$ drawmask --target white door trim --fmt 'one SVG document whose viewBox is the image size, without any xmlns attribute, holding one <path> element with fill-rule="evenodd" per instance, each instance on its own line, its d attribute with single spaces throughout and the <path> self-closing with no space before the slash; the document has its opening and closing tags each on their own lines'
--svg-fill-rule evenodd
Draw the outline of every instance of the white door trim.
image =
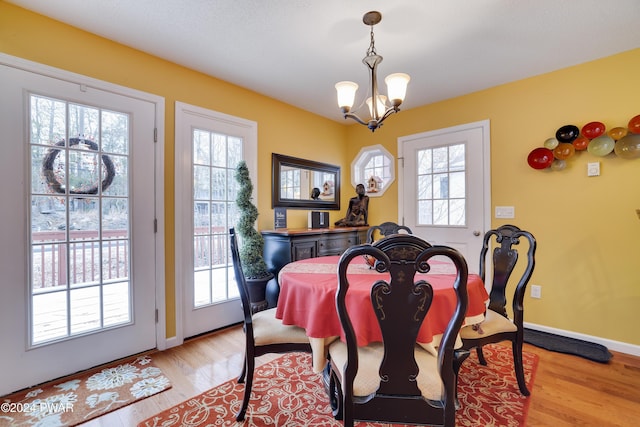
<svg viewBox="0 0 640 427">
<path fill-rule="evenodd" d="M 165 101 L 163 97 L 107 82 L 6 54 L 0 52 L 0 64 L 64 81 L 79 84 L 88 88 L 93 88 L 119 95 L 137 99 L 151 103 L 155 105 L 155 127 L 156 131 L 155 162 L 155 215 L 157 226 L 155 241 L 155 303 L 158 314 L 156 325 L 156 344 L 159 351 L 166 348 L 166 325 L 165 290 L 165 270 L 164 193 L 164 127 Z"/>
</svg>

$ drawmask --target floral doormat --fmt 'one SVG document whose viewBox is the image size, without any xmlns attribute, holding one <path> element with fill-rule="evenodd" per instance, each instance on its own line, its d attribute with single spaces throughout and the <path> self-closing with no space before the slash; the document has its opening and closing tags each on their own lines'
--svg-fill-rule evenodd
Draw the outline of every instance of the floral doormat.
<svg viewBox="0 0 640 427">
<path fill-rule="evenodd" d="M 322 382 L 322 374 L 313 373 L 310 355 L 303 353 L 289 353 L 256 369 L 251 398 L 244 423 L 235 422 L 235 415 L 241 405 L 245 384 L 239 384 L 233 379 L 164 411 L 138 424 L 138 427 L 193 427 L 197 426 L 288 427 L 342 427 L 342 423 L 332 417 L 328 398 Z M 470 427 L 521 427 L 525 425 L 530 398 L 520 394 L 513 367 L 513 359 L 510 347 L 495 345 L 488 345 L 483 348 L 489 366 L 479 365 L 475 350 L 460 369 L 458 396 L 461 406 L 456 413 L 456 425 Z M 524 351 L 523 360 L 527 385 L 531 391 L 539 356 Z M 402 425 L 382 423 L 358 422 L 356 427 L 406 427 Z"/>
<path fill-rule="evenodd" d="M 170 388 L 170 380 L 153 364 L 150 356 L 143 355 L 109 365 L 96 368 L 46 384 L 28 389 L 0 398 L 0 426 L 14 427 L 21 426 L 74 426 Z"/>
</svg>

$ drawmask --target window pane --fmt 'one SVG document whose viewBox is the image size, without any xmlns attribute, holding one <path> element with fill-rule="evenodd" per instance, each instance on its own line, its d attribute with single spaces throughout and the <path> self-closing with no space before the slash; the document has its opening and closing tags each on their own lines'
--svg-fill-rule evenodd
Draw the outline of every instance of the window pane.
<svg viewBox="0 0 640 427">
<path fill-rule="evenodd" d="M 465 184 L 465 172 L 456 172 L 449 175 L 449 196 L 452 198 L 464 198 L 466 193 Z"/>
<path fill-rule="evenodd" d="M 32 295 L 32 342 L 38 343 L 61 338 L 68 336 L 67 327 L 67 323 L 68 315 L 66 291 Z"/>
<path fill-rule="evenodd" d="M 433 195 L 434 199 L 445 199 L 449 197 L 449 174 L 437 174 L 433 176 L 433 182 L 434 186 L 433 191 Z"/>
<path fill-rule="evenodd" d="M 211 271 L 208 269 L 204 270 L 194 271 L 194 306 L 197 307 L 213 303 L 212 302 L 211 293 Z"/>
<path fill-rule="evenodd" d="M 52 145 L 59 141 L 66 140 L 66 103 L 45 97 L 32 95 L 30 98 L 30 120 L 31 124 L 30 131 L 30 141 L 34 144 Z"/>
<path fill-rule="evenodd" d="M 213 142 L 213 147 L 212 154 L 213 152 L 212 164 L 213 166 L 226 167 L 227 165 L 227 139 L 225 135 L 217 134 L 212 134 Z"/>
<path fill-rule="evenodd" d="M 102 151 L 110 153 L 127 155 L 129 151 L 129 116 L 126 114 L 108 111 L 102 111 Z"/>
<path fill-rule="evenodd" d="M 193 220 L 194 228 L 194 235 L 206 234 L 210 234 L 210 219 L 209 202 L 202 201 L 194 202 L 194 216 Z"/>
<path fill-rule="evenodd" d="M 52 243 L 48 244 L 33 244 L 31 248 L 31 284 L 33 293 L 43 290 L 49 290 L 67 285 L 66 273 L 67 269 L 66 265 L 67 249 L 67 245 L 59 243 Z"/>
<path fill-rule="evenodd" d="M 73 243 L 69 245 L 69 277 L 71 286 L 78 285 L 94 284 L 100 282 L 100 244 L 95 240 L 77 243 Z"/>
<path fill-rule="evenodd" d="M 448 152 L 447 147 L 442 147 L 440 148 L 432 149 L 433 153 L 433 172 L 435 173 L 442 172 L 446 172 L 448 169 Z"/>
<path fill-rule="evenodd" d="M 438 225 L 448 225 L 448 200 L 434 200 L 433 205 L 433 224 Z"/>
<path fill-rule="evenodd" d="M 207 200 L 211 197 L 210 194 L 210 174 L 211 168 L 204 166 L 198 166 L 194 165 L 193 169 L 194 173 L 194 198 Z"/>
<path fill-rule="evenodd" d="M 106 198 L 102 200 L 102 238 L 107 239 L 128 238 L 129 234 L 128 219 L 130 214 L 129 209 L 129 200 L 126 198 Z"/>
<path fill-rule="evenodd" d="M 99 287 L 89 287 L 72 290 L 70 294 L 70 325 L 72 334 L 80 333 L 100 328 L 101 310 L 100 291 Z"/>
<path fill-rule="evenodd" d="M 197 268 L 208 267 L 211 265 L 211 237 L 208 235 L 197 235 L 194 239 L 194 268 L 199 269 Z"/>
<path fill-rule="evenodd" d="M 129 274 L 128 250 L 129 248 L 127 240 L 106 240 L 102 242 L 102 281 L 112 281 L 118 279 L 127 279 Z"/>
<path fill-rule="evenodd" d="M 417 205 L 418 209 L 418 215 L 416 216 L 420 225 L 433 225 L 433 204 L 432 200 L 422 200 L 424 201 L 419 201 Z"/>
<path fill-rule="evenodd" d="M 459 171 L 465 169 L 465 145 L 463 144 L 457 145 L 449 146 L 449 171 Z"/>
<path fill-rule="evenodd" d="M 211 200 L 225 200 L 226 193 L 226 188 L 227 176 L 228 170 L 224 168 L 211 168 L 212 180 L 211 185 L 212 191 Z"/>
<path fill-rule="evenodd" d="M 70 137 L 75 137 L 83 139 L 88 139 L 94 141 L 99 141 L 99 131 L 100 127 L 99 120 L 99 110 L 95 108 L 74 104 L 69 104 L 69 133 Z"/>
<path fill-rule="evenodd" d="M 100 226 L 99 217 L 98 198 L 74 198 L 70 199 L 69 220 L 69 240 L 99 239 L 99 227 Z"/>
<path fill-rule="evenodd" d="M 432 150 L 420 150 L 418 153 L 417 173 L 420 175 L 425 174 L 432 173 Z"/>
<path fill-rule="evenodd" d="M 62 241 L 66 240 L 66 223 L 67 215 L 65 202 L 65 198 L 61 197 L 39 196 L 32 196 L 31 209 L 31 218 L 32 242 L 58 241 Z"/>
<path fill-rule="evenodd" d="M 425 199 L 433 199 L 432 188 L 433 190 L 432 181 L 432 175 L 428 175 L 424 176 L 418 176 L 418 200 Z"/>
<path fill-rule="evenodd" d="M 105 162 L 106 161 L 110 160 L 115 171 L 113 179 L 109 185 L 105 188 L 103 188 L 103 195 L 108 196 L 128 196 L 129 192 L 128 186 L 129 180 L 129 169 L 128 167 L 129 157 L 114 155 L 109 155 L 107 160 L 104 157 L 107 155 L 103 155 L 103 186 L 105 185 L 105 177 L 107 176 L 107 172 Z"/>
<path fill-rule="evenodd" d="M 127 282 L 121 282 L 119 283 L 105 285 L 103 289 L 103 306 L 104 320 L 103 325 L 106 327 L 131 322 L 131 317 L 129 287 Z"/>
<path fill-rule="evenodd" d="M 211 163 L 210 144 L 209 133 L 195 129 L 193 132 L 193 163 L 201 165 L 210 165 Z"/>
</svg>

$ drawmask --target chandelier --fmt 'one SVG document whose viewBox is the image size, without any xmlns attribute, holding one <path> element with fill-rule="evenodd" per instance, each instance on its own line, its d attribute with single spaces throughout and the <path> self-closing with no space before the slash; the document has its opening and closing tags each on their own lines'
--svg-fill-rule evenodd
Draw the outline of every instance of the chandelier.
<svg viewBox="0 0 640 427">
<path fill-rule="evenodd" d="M 402 73 L 389 74 L 385 79 L 387 87 L 387 96 L 379 94 L 377 80 L 377 67 L 384 58 L 376 53 L 373 27 L 381 21 L 382 17 L 381 13 L 376 11 L 369 11 L 363 17 L 364 24 L 370 26 L 370 45 L 362 61 L 369 70 L 370 87 L 367 95 L 371 95 L 365 101 L 368 107 L 369 118 L 365 121 L 351 111 L 359 84 L 349 81 L 340 81 L 335 86 L 337 92 L 338 104 L 345 118 L 350 118 L 366 126 L 373 132 L 380 127 L 385 119 L 392 114 L 399 111 L 399 107 L 404 100 L 406 93 L 406 89 L 410 79 L 409 75 Z M 363 104 L 354 110 L 358 111 Z"/>
</svg>

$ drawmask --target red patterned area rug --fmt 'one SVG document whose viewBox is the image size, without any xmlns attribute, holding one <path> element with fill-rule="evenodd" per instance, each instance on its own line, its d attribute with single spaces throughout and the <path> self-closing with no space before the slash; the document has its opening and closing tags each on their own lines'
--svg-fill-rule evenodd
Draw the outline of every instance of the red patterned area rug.
<svg viewBox="0 0 640 427">
<path fill-rule="evenodd" d="M 342 423 L 332 418 L 328 398 L 322 384 L 321 374 L 312 373 L 310 356 L 302 353 L 290 353 L 256 369 L 252 394 L 244 423 L 237 423 L 234 417 L 240 406 L 245 384 L 238 384 L 234 379 L 162 412 L 140 423 L 138 427 L 202 426 L 291 427 L 341 427 Z M 466 360 L 460 372 L 459 387 L 459 398 L 462 405 L 456 416 L 456 426 L 515 427 L 524 426 L 530 399 L 520 394 L 514 374 L 510 347 L 491 345 L 484 348 L 484 354 L 489 364 L 486 368 L 478 363 L 475 352 Z M 538 360 L 537 355 L 525 352 L 524 357 L 525 373 L 528 385 L 531 390 Z M 380 427 L 391 425 L 359 422 L 358 427 Z"/>
<path fill-rule="evenodd" d="M 23 426 L 55 427 L 62 426 L 75 426 L 170 388 L 170 380 L 153 364 L 150 356 L 144 355 L 119 361 L 112 364 L 96 368 L 52 382 L 28 389 L 0 398 L 0 426 L 12 427 Z"/>
</svg>

